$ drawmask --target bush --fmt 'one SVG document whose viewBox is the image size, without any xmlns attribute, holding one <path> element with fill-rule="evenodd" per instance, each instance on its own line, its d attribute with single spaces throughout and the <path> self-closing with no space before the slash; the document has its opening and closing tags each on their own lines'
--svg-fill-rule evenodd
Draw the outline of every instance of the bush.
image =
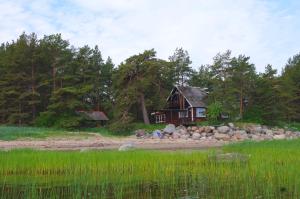
<svg viewBox="0 0 300 199">
<path fill-rule="evenodd" d="M 35 120 L 35 125 L 39 127 L 50 127 L 66 129 L 74 129 L 80 127 L 83 122 L 83 118 L 81 116 L 77 115 L 70 114 L 66 113 L 58 115 L 53 112 L 43 112 L 45 113 L 41 113 L 39 117 Z"/>
<path fill-rule="evenodd" d="M 210 104 L 207 109 L 207 114 L 209 123 L 214 124 L 218 123 L 220 118 L 220 116 L 223 110 L 222 105 L 220 102 L 215 102 L 211 104 Z"/>
</svg>

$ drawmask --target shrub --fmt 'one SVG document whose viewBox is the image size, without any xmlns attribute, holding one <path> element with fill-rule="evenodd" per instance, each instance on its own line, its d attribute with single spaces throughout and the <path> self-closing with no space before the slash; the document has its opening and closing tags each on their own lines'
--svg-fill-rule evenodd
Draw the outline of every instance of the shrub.
<svg viewBox="0 0 300 199">
<path fill-rule="evenodd" d="M 207 114 L 209 123 L 214 123 L 212 124 L 218 123 L 221 114 L 223 109 L 222 106 L 223 105 L 219 102 L 215 102 L 211 104 L 210 104 L 207 109 Z"/>
</svg>

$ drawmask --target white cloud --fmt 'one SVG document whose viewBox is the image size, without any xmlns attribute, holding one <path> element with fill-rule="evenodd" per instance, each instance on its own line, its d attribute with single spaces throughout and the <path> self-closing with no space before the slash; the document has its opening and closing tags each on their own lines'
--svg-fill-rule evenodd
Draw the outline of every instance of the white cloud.
<svg viewBox="0 0 300 199">
<path fill-rule="evenodd" d="M 288 58 L 299 51 L 300 42 L 298 38 L 300 31 L 297 12 L 290 12 L 289 7 L 282 8 L 279 3 L 272 1 L 250 0 L 229 0 L 225 1 L 217 0 L 191 0 L 187 1 L 179 0 L 167 0 L 163 1 L 155 0 L 89 0 L 59 1 L 43 0 L 23 1 L 19 0 L 12 2 L 0 0 L 0 9 L 5 11 L 0 14 L 0 42 L 15 39 L 22 31 L 38 33 L 40 36 L 59 32 L 73 44 L 81 46 L 85 44 L 93 45 L 98 44 L 105 56 L 110 55 L 117 64 L 133 54 L 141 52 L 146 49 L 155 48 L 159 57 L 167 59 L 176 47 L 182 47 L 189 51 L 195 68 L 202 64 L 211 63 L 213 57 L 216 53 L 231 49 L 234 55 L 246 53 L 256 65 L 259 71 L 263 71 L 264 66 L 269 63 L 280 69 L 285 63 Z"/>
</svg>

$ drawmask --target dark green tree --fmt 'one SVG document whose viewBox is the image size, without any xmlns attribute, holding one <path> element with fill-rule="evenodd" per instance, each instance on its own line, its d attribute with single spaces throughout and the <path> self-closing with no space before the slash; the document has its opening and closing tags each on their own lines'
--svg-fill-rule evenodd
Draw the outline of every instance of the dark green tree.
<svg viewBox="0 0 300 199">
<path fill-rule="evenodd" d="M 190 65 L 192 62 L 190 59 L 188 52 L 182 48 L 176 48 L 176 49 L 173 55 L 169 57 L 169 61 L 172 63 L 174 75 L 173 76 L 174 80 L 176 83 L 176 84 L 181 86 L 186 85 L 190 78 L 191 77 L 192 69 Z"/>
</svg>

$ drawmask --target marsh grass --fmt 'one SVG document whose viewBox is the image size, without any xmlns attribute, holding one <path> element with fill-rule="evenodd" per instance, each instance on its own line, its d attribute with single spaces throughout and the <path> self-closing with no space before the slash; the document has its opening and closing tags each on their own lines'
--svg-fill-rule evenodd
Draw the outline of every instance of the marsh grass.
<svg viewBox="0 0 300 199">
<path fill-rule="evenodd" d="M 106 127 L 89 128 L 85 128 L 70 130 L 58 129 L 52 128 L 32 127 L 28 127 L 6 126 L 0 126 L 0 140 L 4 140 L 8 141 L 27 138 L 32 139 L 37 138 L 41 139 L 51 137 L 67 137 L 78 136 L 87 137 L 92 135 L 89 133 L 95 133 L 104 136 L 109 137 L 113 137 L 117 136 L 122 137 L 130 135 L 133 135 L 135 130 L 140 129 L 144 129 L 148 132 L 152 132 L 154 130 L 158 129 L 162 129 L 166 126 L 163 124 L 153 124 L 147 125 L 140 123 L 136 123 L 132 126 L 135 127 L 131 130 L 122 134 L 119 134 L 110 130 Z"/>
<path fill-rule="evenodd" d="M 15 150 L 7 152 L 0 152 L 0 198 L 7 198 L 179 198 L 189 196 L 189 198 L 299 198 L 300 184 L 300 140 L 293 140 L 289 141 L 276 141 L 255 143 L 251 142 L 229 145 L 223 148 L 225 153 L 238 153 L 250 155 L 249 162 L 236 160 L 223 162 L 214 161 L 208 157 L 218 151 L 201 152 L 197 151 L 166 152 L 154 151 L 132 151 L 128 152 L 106 151 L 66 152 L 23 150 Z"/>
<path fill-rule="evenodd" d="M 63 135 L 67 134 L 67 131 L 56 129 L 48 128 L 28 127 L 24 127 L 6 126 L 0 126 L 0 140 L 15 140 L 21 138 L 44 138 L 52 136 L 56 136 Z"/>
</svg>

